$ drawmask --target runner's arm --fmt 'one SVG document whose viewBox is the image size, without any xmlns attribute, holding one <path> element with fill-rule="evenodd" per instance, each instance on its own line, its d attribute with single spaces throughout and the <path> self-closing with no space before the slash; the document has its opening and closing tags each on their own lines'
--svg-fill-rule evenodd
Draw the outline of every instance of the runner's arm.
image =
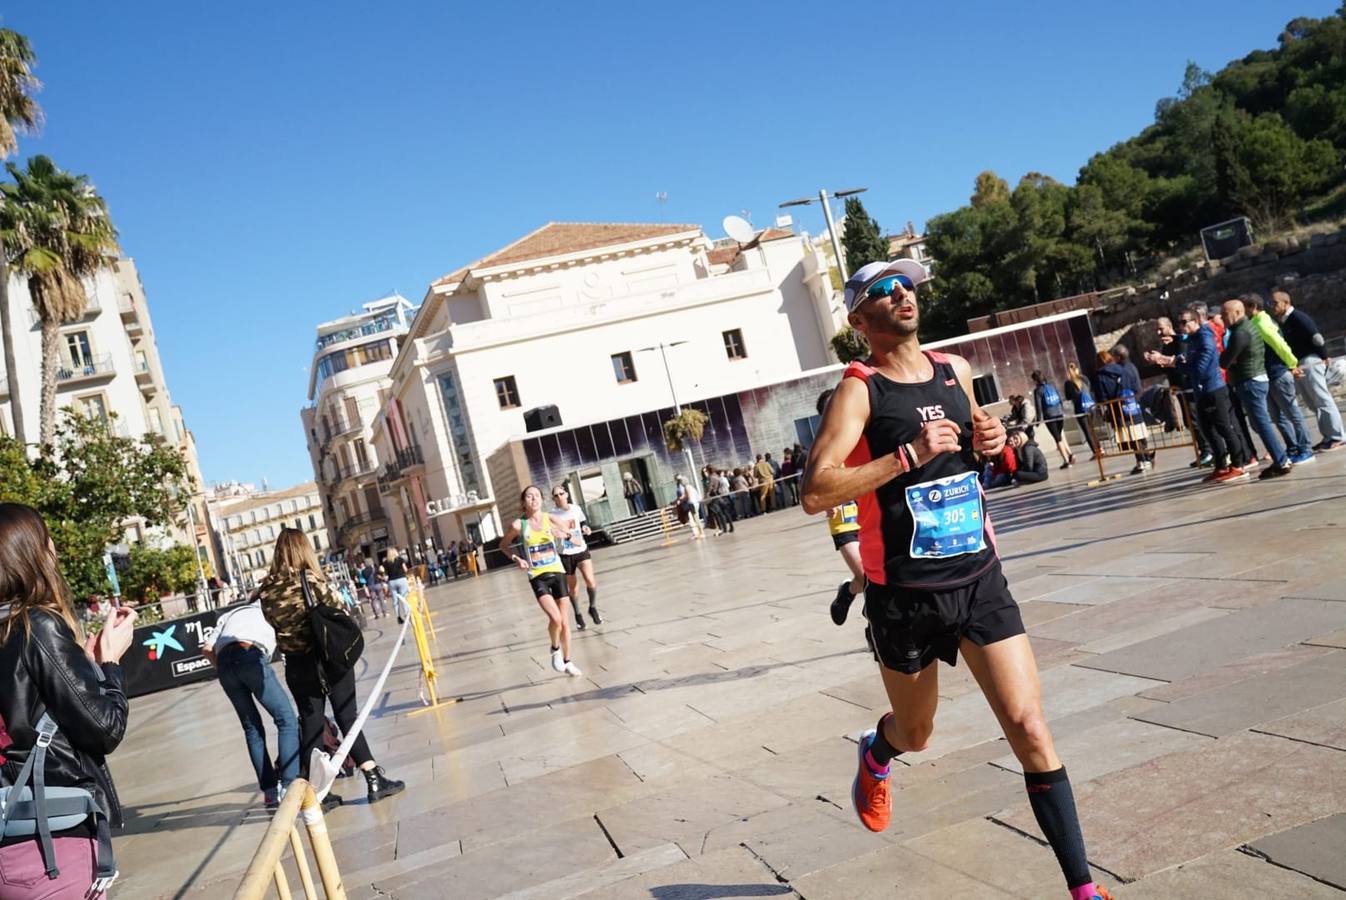
<svg viewBox="0 0 1346 900">
<path fill-rule="evenodd" d="M 806 514 L 814 514 L 840 505 L 849 499 L 864 495 L 901 474 L 904 470 L 896 456 L 889 454 L 854 468 L 843 467 L 845 460 L 860 440 L 869 417 L 868 387 L 859 379 L 851 377 L 843 379 L 832 395 L 825 409 L 805 471 L 802 504 Z"/>
<path fill-rule="evenodd" d="M 987 457 L 996 456 L 1005 445 L 1006 435 L 1004 425 L 999 418 L 991 415 L 981 408 L 975 397 L 975 393 L 972 386 L 972 374 L 970 365 L 962 356 L 948 355 L 950 361 L 971 405 L 973 426 L 973 449 Z"/>
</svg>

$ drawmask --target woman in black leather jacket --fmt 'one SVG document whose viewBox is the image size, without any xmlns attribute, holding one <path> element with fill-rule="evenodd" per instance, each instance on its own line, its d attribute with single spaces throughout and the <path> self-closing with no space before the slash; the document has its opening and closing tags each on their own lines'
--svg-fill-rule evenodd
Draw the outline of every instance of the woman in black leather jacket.
<svg viewBox="0 0 1346 900">
<path fill-rule="evenodd" d="M 18 503 L 0 503 L 0 608 L 9 607 L 0 624 L 0 779 L 12 785 L 35 744 L 37 721 L 47 712 L 59 727 L 44 758 L 46 785 L 84 788 L 92 794 L 105 817 L 115 826 L 122 825 L 119 801 L 104 758 L 120 744 L 126 729 L 128 707 L 119 660 L 131 643 L 135 613 L 128 609 L 113 611 L 101 633 L 84 639 L 74 615 L 68 588 L 59 571 L 55 549 L 41 516 L 32 508 Z M 55 851 L 61 874 L 54 880 L 47 879 L 38 843 L 33 837 L 11 837 L 0 842 L 0 900 L 38 896 L 55 900 L 88 896 L 94 878 L 95 844 L 91 821 L 55 835 Z"/>
</svg>

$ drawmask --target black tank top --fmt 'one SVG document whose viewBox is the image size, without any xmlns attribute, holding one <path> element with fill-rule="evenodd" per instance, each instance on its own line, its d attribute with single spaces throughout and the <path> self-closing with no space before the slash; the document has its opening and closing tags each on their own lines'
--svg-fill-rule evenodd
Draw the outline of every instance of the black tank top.
<svg viewBox="0 0 1346 900">
<path fill-rule="evenodd" d="M 976 580 L 995 560 L 994 534 L 985 512 L 977 464 L 971 452 L 972 415 L 970 402 L 947 356 L 926 350 L 935 372 L 929 381 L 912 384 L 895 382 L 864 363 L 852 361 L 842 377 L 862 379 L 869 389 L 870 415 L 860 440 L 845 462 L 851 468 L 895 452 L 897 447 L 915 440 L 924 422 L 947 418 L 961 426 L 962 453 L 946 453 L 858 498 L 861 556 L 867 578 L 876 584 L 925 589 L 950 589 Z"/>
</svg>

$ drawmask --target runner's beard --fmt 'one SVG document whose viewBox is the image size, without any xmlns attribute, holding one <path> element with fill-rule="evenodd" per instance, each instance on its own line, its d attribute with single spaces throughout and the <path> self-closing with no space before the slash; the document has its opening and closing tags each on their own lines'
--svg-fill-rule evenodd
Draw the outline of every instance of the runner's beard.
<svg viewBox="0 0 1346 900">
<path fill-rule="evenodd" d="M 917 333 L 920 319 L 919 308 L 913 304 L 913 310 L 910 318 L 902 318 L 897 307 L 892 308 L 889 318 L 889 324 L 893 332 L 902 337 L 909 337 Z"/>
</svg>

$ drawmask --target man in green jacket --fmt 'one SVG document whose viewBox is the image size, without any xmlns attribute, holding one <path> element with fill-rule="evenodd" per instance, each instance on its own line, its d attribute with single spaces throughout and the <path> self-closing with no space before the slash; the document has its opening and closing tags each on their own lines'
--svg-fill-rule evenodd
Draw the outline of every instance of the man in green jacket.
<svg viewBox="0 0 1346 900">
<path fill-rule="evenodd" d="M 1266 355 L 1265 362 L 1269 385 L 1268 402 L 1269 411 L 1286 443 L 1289 462 L 1293 465 L 1303 465 L 1314 461 L 1307 425 L 1297 403 L 1296 380 L 1304 377 L 1304 372 L 1293 350 L 1283 336 L 1277 322 L 1267 311 L 1268 306 L 1259 293 L 1244 294 L 1244 300 L 1252 326 L 1261 336 L 1270 354 Z"/>
<path fill-rule="evenodd" d="M 1235 299 L 1223 303 L 1223 316 L 1228 330 L 1225 349 L 1220 356 L 1220 365 L 1227 370 L 1228 380 L 1235 389 L 1253 425 L 1273 459 L 1273 464 L 1259 475 L 1259 481 L 1282 476 L 1290 473 L 1289 459 L 1269 415 L 1267 404 L 1269 385 L 1265 362 L 1265 342 L 1247 317 L 1243 300 Z"/>
</svg>

